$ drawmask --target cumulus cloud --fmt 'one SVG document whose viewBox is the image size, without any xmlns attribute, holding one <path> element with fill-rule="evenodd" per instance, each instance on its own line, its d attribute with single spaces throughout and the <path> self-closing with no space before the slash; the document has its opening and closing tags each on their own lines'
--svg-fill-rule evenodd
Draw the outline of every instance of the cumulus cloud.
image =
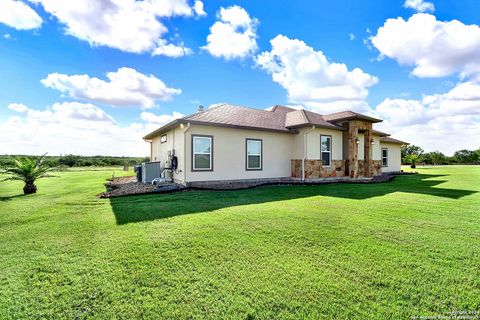
<svg viewBox="0 0 480 320">
<path fill-rule="evenodd" d="M 406 0 L 403 6 L 406 8 L 409 8 L 414 10 L 418 12 L 434 12 L 435 8 L 433 3 L 422 0 Z"/>
<path fill-rule="evenodd" d="M 203 3 L 196 1 L 192 9 L 187 0 L 146 0 L 142 1 L 128 0 L 89 0 L 77 1 L 73 6 L 69 1 L 47 0 L 29 0 L 35 3 L 41 4 L 46 11 L 57 18 L 59 22 L 65 25 L 67 34 L 88 42 L 91 46 L 105 46 L 133 53 L 153 52 L 156 48 L 167 45 L 170 47 L 176 44 L 165 44 L 166 40 L 162 38 L 168 31 L 167 27 L 159 20 L 178 16 L 188 17 L 202 15 Z M 172 49 L 164 51 L 158 50 L 155 54 L 170 53 Z M 180 50 L 170 57 L 179 57 L 178 52 L 186 52 Z M 178 46 L 183 50 L 183 45 Z"/>
<path fill-rule="evenodd" d="M 379 28 L 376 35 L 371 38 L 372 45 L 379 50 L 382 57 L 387 57 L 395 60 L 402 65 L 413 66 L 412 75 L 419 77 L 441 77 L 458 73 L 464 78 L 480 73 L 480 27 L 476 25 L 466 25 L 457 20 L 445 22 L 438 21 L 434 15 L 418 13 L 412 16 L 406 21 L 402 18 L 388 19 L 383 26 Z"/>
<path fill-rule="evenodd" d="M 146 75 L 139 72 L 134 69 L 123 67 L 114 72 L 108 72 L 106 75 L 107 81 L 85 75 L 70 75 L 55 73 L 49 74 L 47 78 L 40 80 L 44 86 L 55 89 L 73 98 L 80 99 L 117 106 L 140 106 L 144 108 L 150 108 L 154 106 L 156 100 L 165 101 L 171 100 L 173 96 L 181 93 L 180 89 L 171 88 L 167 87 L 163 81 L 152 75 Z"/>
<path fill-rule="evenodd" d="M 196 0 L 194 3 L 193 9 L 195 13 L 198 17 L 201 17 L 206 16 L 206 12 L 204 10 L 204 5 L 202 1 Z"/>
<path fill-rule="evenodd" d="M 12 103 L 8 105 L 7 108 L 16 112 L 22 113 L 23 112 L 27 112 L 29 110 L 27 106 L 23 104 L 17 103 Z"/>
<path fill-rule="evenodd" d="M 40 27 L 43 21 L 39 15 L 30 7 L 21 1 L 13 0 L 0 0 L 0 22 L 16 29 L 21 30 L 35 29 Z"/>
<path fill-rule="evenodd" d="M 360 112 L 366 112 L 370 109 L 364 100 L 368 95 L 368 87 L 372 86 L 378 82 L 377 78 L 358 68 L 349 71 L 346 65 L 342 63 L 334 63 L 329 61 L 322 51 L 316 51 L 301 40 L 291 39 L 283 35 L 279 35 L 270 41 L 272 47 L 271 51 L 261 53 L 256 59 L 259 66 L 272 75 L 272 79 L 286 90 L 291 103 L 305 105 L 321 113 L 330 113 L 347 109 L 353 109 Z"/>
<path fill-rule="evenodd" d="M 163 125 L 172 121 L 176 119 L 182 118 L 186 115 L 178 112 L 174 112 L 170 115 L 167 114 L 163 115 L 157 115 L 153 113 L 149 112 L 142 112 L 140 115 L 142 120 L 143 120 L 148 123 L 155 124 L 159 126 Z"/>
<path fill-rule="evenodd" d="M 0 150 L 7 154 L 42 154 L 46 152 L 52 155 L 64 154 L 103 155 L 134 156 L 146 156 L 149 152 L 149 145 L 142 140 L 143 136 L 157 128 L 179 114 L 175 112 L 171 115 L 157 115 L 153 118 L 146 116 L 141 116 L 143 122 L 122 126 L 115 121 L 112 116 L 93 104 L 72 102 L 56 103 L 44 109 L 39 110 L 28 107 L 22 104 L 14 103 L 7 107 L 16 113 L 0 124 Z"/>
<path fill-rule="evenodd" d="M 222 57 L 228 60 L 250 56 L 257 50 L 256 35 L 256 27 L 259 21 L 255 18 L 251 18 L 246 10 L 239 6 L 233 6 L 226 8 L 222 7 L 217 15 L 217 21 L 210 27 L 210 33 L 207 37 L 207 45 L 202 48 L 209 52 L 213 57 Z"/>
<path fill-rule="evenodd" d="M 32 109 L 23 104 L 15 103 L 10 104 L 6 107 L 16 112 L 26 114 L 29 119 L 41 122 L 51 122 L 60 121 L 69 125 L 75 125 L 75 122 L 80 121 L 97 122 L 110 123 L 115 124 L 113 118 L 101 109 L 94 105 L 87 103 L 87 104 L 75 102 L 66 102 L 64 103 L 56 103 L 42 111 Z"/>
<path fill-rule="evenodd" d="M 461 148 L 477 149 L 480 145 L 476 137 L 480 137 L 480 84 L 473 82 L 463 82 L 458 84 L 448 92 L 442 94 L 426 95 L 420 100 L 390 99 L 385 99 L 375 110 L 377 116 L 385 120 L 378 127 L 384 131 L 389 132 L 400 138 L 421 146 L 428 151 L 439 150 L 450 154 Z"/>
<path fill-rule="evenodd" d="M 170 43 L 163 39 L 160 39 L 157 43 L 157 47 L 152 51 L 152 55 L 154 56 L 159 55 L 168 56 L 166 57 L 176 58 L 193 54 L 193 52 L 191 49 L 184 46 L 183 42 L 178 45 L 174 45 Z"/>
</svg>

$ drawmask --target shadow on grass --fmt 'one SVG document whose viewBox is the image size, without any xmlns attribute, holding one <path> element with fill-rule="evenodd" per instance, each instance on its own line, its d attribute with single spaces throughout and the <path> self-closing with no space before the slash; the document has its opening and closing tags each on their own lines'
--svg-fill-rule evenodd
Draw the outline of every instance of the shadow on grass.
<svg viewBox="0 0 480 320">
<path fill-rule="evenodd" d="M 18 195 L 8 196 L 0 196 L 0 201 L 9 201 L 13 199 L 18 197 L 22 197 L 26 195 L 23 194 L 16 194 Z"/>
<path fill-rule="evenodd" d="M 116 218 L 116 222 L 120 225 L 135 222 L 147 221 L 181 215 L 215 210 L 228 207 L 262 203 L 319 196 L 335 197 L 359 200 L 385 195 L 390 193 L 399 192 L 418 194 L 423 194 L 452 199 L 458 199 L 476 193 L 476 191 L 440 188 L 436 186 L 448 180 L 433 179 L 446 176 L 444 175 L 436 175 L 416 174 L 418 175 L 401 176 L 390 182 L 373 184 L 341 184 L 304 186 L 300 185 L 294 186 L 267 186 L 243 190 L 221 191 L 194 191 L 164 194 L 156 194 L 110 198 L 109 200 Z"/>
</svg>

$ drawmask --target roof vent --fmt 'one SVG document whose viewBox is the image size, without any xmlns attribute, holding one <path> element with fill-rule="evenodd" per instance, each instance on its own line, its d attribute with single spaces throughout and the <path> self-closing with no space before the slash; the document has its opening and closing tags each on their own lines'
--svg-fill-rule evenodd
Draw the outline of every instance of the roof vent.
<svg viewBox="0 0 480 320">
<path fill-rule="evenodd" d="M 204 106 L 203 105 L 199 105 L 198 108 L 198 112 L 204 112 Z"/>
</svg>

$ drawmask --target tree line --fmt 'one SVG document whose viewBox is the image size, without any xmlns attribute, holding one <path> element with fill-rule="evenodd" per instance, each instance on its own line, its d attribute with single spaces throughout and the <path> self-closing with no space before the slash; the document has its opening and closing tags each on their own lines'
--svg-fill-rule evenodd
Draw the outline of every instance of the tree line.
<svg viewBox="0 0 480 320">
<path fill-rule="evenodd" d="M 412 145 L 402 146 L 401 152 L 402 162 L 404 164 L 410 164 L 414 168 L 418 163 L 422 163 L 436 165 L 465 164 L 480 164 L 480 148 L 476 150 L 468 150 L 464 149 L 456 151 L 453 156 L 447 156 L 440 151 L 426 152 L 419 146 Z"/>
<path fill-rule="evenodd" d="M 62 156 L 45 156 L 44 159 L 45 165 L 52 167 L 91 167 L 93 166 L 98 167 L 121 166 L 131 166 L 149 161 L 149 157 L 125 157 L 103 156 L 84 156 L 69 154 Z M 4 167 L 13 165 L 14 161 L 13 157 L 9 155 L 0 155 L 0 167 Z"/>
</svg>

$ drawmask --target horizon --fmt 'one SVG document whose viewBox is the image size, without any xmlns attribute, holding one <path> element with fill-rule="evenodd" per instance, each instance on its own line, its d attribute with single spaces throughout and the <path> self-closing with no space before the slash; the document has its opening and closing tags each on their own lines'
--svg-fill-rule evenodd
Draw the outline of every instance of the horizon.
<svg viewBox="0 0 480 320">
<path fill-rule="evenodd" d="M 46 0 L 3 0 L 0 15 L 0 111 L 0 154 L 58 156 L 62 154 L 143 157 L 149 154 L 149 145 L 142 137 L 174 119 L 194 113 L 200 104 L 207 107 L 224 102 L 259 109 L 280 105 L 304 109 L 324 114 L 350 110 L 379 118 L 385 121 L 373 127 L 396 138 L 421 147 L 427 152 L 438 150 L 449 156 L 459 149 L 477 150 L 480 146 L 480 19 L 480 3 L 468 0 L 449 2 L 437 0 L 401 0 L 389 1 L 373 0 L 356 3 L 345 0 L 319 4 L 311 0 L 279 5 L 275 2 L 158 0 L 148 2 L 103 0 L 103 6 L 97 6 L 90 0 L 74 7 Z"/>
</svg>

